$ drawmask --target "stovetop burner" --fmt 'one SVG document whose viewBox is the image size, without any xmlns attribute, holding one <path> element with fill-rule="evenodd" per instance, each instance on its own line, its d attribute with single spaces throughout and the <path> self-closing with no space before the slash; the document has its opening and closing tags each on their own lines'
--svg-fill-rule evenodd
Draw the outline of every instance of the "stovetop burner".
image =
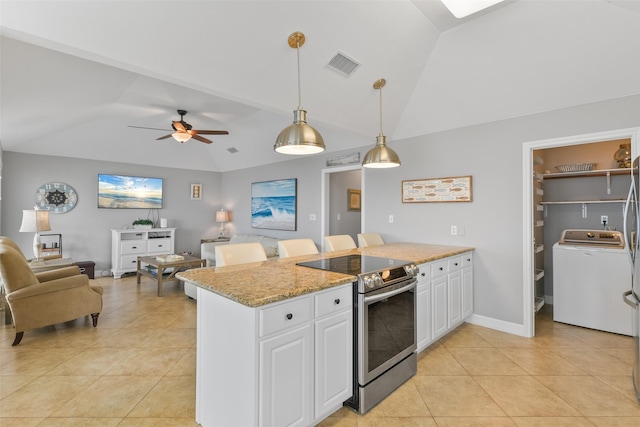
<svg viewBox="0 0 640 427">
<path fill-rule="evenodd" d="M 408 261 L 357 254 L 350 255 L 298 263 L 297 265 L 329 271 L 353 275 L 358 275 L 367 273 L 371 273 L 386 269 L 402 267 L 412 263 Z"/>
</svg>

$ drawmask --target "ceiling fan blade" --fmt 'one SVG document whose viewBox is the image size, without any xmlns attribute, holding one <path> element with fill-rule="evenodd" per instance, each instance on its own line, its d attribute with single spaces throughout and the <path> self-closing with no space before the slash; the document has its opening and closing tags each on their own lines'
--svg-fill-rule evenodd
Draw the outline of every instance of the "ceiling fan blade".
<svg viewBox="0 0 640 427">
<path fill-rule="evenodd" d="M 195 130 L 191 131 L 199 134 L 210 135 L 228 135 L 229 133 L 228 131 L 224 130 Z"/>
<path fill-rule="evenodd" d="M 162 137 L 158 138 L 155 139 L 157 140 L 161 140 L 166 139 L 172 137 L 172 134 L 169 134 Z"/>
<path fill-rule="evenodd" d="M 157 128 L 145 127 L 129 125 L 128 127 L 141 129 L 158 130 L 166 131 L 170 131 L 170 129 L 162 128 L 163 129 Z"/>
<path fill-rule="evenodd" d="M 184 126 L 182 122 L 178 121 L 173 121 L 173 127 L 174 127 L 176 131 L 186 132 L 186 128 Z"/>
<path fill-rule="evenodd" d="M 212 142 L 212 141 L 206 138 L 200 136 L 196 134 L 192 134 L 192 138 L 199 141 L 204 143 L 211 144 Z"/>
</svg>

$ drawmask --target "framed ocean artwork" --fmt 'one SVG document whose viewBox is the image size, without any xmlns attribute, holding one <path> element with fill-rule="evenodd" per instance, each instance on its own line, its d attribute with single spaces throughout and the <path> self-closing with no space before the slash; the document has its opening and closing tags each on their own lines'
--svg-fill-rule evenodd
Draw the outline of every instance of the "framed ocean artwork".
<svg viewBox="0 0 640 427">
<path fill-rule="evenodd" d="M 251 183 L 251 224 L 252 228 L 294 231 L 297 229 L 297 178 Z"/>
</svg>

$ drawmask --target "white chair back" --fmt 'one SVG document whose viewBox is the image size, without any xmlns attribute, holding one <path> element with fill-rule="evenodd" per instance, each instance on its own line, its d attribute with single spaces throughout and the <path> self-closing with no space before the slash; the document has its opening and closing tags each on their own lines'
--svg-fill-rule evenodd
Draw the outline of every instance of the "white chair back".
<svg viewBox="0 0 640 427">
<path fill-rule="evenodd" d="M 369 246 L 383 245 L 384 242 L 379 233 L 361 233 L 357 235 L 358 241 L 358 246 L 361 248 Z"/>
<path fill-rule="evenodd" d="M 351 249 L 355 249 L 356 245 L 353 239 L 350 235 L 334 235 L 332 236 L 325 236 L 325 248 L 327 252 Z"/>
<path fill-rule="evenodd" d="M 296 256 L 315 254 L 319 253 L 315 243 L 312 239 L 305 238 L 303 239 L 298 239 L 282 240 L 278 241 L 278 250 L 280 258 L 286 258 Z"/>
<path fill-rule="evenodd" d="M 248 243 L 244 243 L 215 246 L 216 266 L 217 267 L 232 265 L 255 262 L 266 261 L 267 257 L 263 246 L 257 242 L 252 242 Z"/>
</svg>

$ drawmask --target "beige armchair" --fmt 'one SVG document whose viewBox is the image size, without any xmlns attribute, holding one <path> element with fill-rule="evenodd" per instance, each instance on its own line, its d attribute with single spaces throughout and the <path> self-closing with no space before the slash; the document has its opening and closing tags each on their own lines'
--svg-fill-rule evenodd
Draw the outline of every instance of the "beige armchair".
<svg viewBox="0 0 640 427">
<path fill-rule="evenodd" d="M 0 244 L 0 276 L 6 290 L 6 300 L 11 312 L 16 335 L 12 345 L 18 345 L 22 339 L 24 331 L 67 321 L 91 314 L 94 328 L 102 308 L 102 288 L 98 286 L 91 286 L 87 275 L 80 274 L 79 268 L 75 267 L 62 268 L 41 273 L 36 276 L 32 271 L 23 255 L 15 249 L 7 244 Z"/>
</svg>

